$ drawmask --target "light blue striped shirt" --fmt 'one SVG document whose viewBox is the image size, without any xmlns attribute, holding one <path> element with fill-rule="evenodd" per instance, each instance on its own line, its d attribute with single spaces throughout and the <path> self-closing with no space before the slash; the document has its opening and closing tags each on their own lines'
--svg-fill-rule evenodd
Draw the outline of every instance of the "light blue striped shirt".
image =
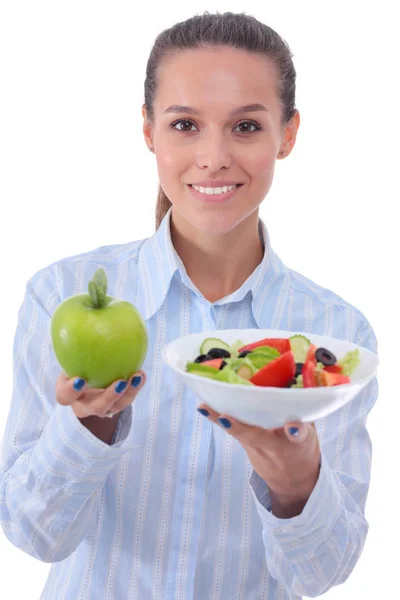
<svg viewBox="0 0 400 600">
<path fill-rule="evenodd" d="M 360 556 L 368 529 L 364 513 L 370 478 L 371 446 L 365 423 L 379 392 L 376 377 L 353 401 L 331 415 L 316 422 L 322 452 L 320 477 L 302 513 L 292 519 L 278 519 L 271 513 L 267 486 L 253 471 L 245 452 L 236 440 L 195 411 L 200 402 L 161 359 L 163 345 L 185 334 L 223 328 L 272 328 L 324 334 L 352 341 L 376 351 L 378 342 L 364 314 L 338 296 L 285 266 L 273 250 L 265 223 L 260 218 L 260 231 L 265 243 L 264 259 L 238 291 L 213 303 L 206 300 L 190 280 L 170 238 L 170 209 L 157 232 L 148 239 L 104 247 L 59 261 L 38 271 L 29 281 L 19 314 L 14 344 L 14 385 L 10 411 L 6 425 L 0 475 L 0 519 L 3 531 L 12 544 L 39 560 L 53 564 L 40 600 L 297 600 L 303 595 L 315 597 L 347 579 Z M 149 351 L 143 366 L 148 380 L 132 406 L 122 411 L 112 445 L 101 442 L 78 421 L 71 408 L 55 403 L 55 384 L 60 371 L 50 340 L 50 318 L 56 308 L 66 297 L 85 292 L 96 268 L 106 268 L 110 294 L 132 302 L 144 316 L 149 334 Z"/>
</svg>

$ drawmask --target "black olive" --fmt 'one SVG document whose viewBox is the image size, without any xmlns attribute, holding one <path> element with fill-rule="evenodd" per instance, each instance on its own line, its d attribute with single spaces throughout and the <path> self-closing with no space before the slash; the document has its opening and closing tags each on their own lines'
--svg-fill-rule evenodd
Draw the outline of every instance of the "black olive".
<svg viewBox="0 0 400 600">
<path fill-rule="evenodd" d="M 247 355 L 251 353 L 251 350 L 245 350 L 239 353 L 238 358 L 242 358 L 247 356 Z"/>
<path fill-rule="evenodd" d="M 328 350 L 324 348 L 318 348 L 315 353 L 315 356 L 316 360 L 326 366 L 331 366 L 335 364 L 336 364 L 337 360 L 334 354 Z"/>
<path fill-rule="evenodd" d="M 230 354 L 227 350 L 220 348 L 213 348 L 208 351 L 208 356 L 213 359 L 216 358 L 230 358 Z"/>
<path fill-rule="evenodd" d="M 221 370 L 227 365 L 226 361 L 223 360 L 220 366 L 219 370 Z"/>
<path fill-rule="evenodd" d="M 193 361 L 196 363 L 201 363 L 207 360 L 209 360 L 208 359 L 207 355 L 203 354 L 199 356 Z"/>
<path fill-rule="evenodd" d="M 298 362 L 300 363 L 296 363 L 296 368 L 295 377 L 296 377 L 301 374 L 302 374 L 302 370 L 304 365 L 304 363 Z"/>
<path fill-rule="evenodd" d="M 297 381 L 296 377 L 294 377 L 287 383 L 286 387 L 289 388 L 293 385 L 297 383 Z"/>
</svg>

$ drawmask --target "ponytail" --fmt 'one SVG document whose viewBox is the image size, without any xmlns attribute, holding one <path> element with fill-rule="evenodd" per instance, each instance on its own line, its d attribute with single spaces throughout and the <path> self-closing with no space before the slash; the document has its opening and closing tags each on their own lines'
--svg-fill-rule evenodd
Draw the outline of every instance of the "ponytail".
<svg viewBox="0 0 400 600">
<path fill-rule="evenodd" d="M 161 186 L 159 186 L 158 197 L 157 195 L 156 214 L 156 229 L 157 231 L 163 219 L 167 213 L 172 204 L 166 195 Z"/>
</svg>

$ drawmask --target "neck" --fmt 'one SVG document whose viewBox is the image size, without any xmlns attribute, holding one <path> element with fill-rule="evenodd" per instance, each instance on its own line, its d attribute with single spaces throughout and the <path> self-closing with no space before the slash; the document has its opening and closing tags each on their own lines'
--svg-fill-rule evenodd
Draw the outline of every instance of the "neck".
<svg viewBox="0 0 400 600">
<path fill-rule="evenodd" d="M 191 280 L 207 300 L 214 302 L 230 294 L 240 288 L 264 258 L 264 249 L 258 230 L 259 222 L 258 209 L 234 229 L 222 235 L 212 235 L 198 230 L 172 210 L 171 217 L 171 239 L 177 253 L 182 261 Z"/>
</svg>

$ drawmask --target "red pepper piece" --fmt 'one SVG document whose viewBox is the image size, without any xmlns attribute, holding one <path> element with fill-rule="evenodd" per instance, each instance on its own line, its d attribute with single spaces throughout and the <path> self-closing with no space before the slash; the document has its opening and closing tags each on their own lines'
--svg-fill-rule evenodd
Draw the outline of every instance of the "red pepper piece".
<svg viewBox="0 0 400 600">
<path fill-rule="evenodd" d="M 331 373 L 343 374 L 342 373 L 342 367 L 338 364 L 333 364 L 335 365 L 324 366 L 324 371 Z"/>
<path fill-rule="evenodd" d="M 211 359 L 203 362 L 201 363 L 200 364 L 214 368 L 215 368 L 218 370 L 219 370 L 223 361 L 223 358 L 214 358 L 216 359 Z"/>
<path fill-rule="evenodd" d="M 245 350 L 253 350 L 258 347 L 263 346 L 269 346 L 278 350 L 282 354 L 291 351 L 291 347 L 289 339 L 285 338 L 267 338 L 262 340 L 248 344 L 242 347 L 239 351 L 239 353 Z"/>
</svg>

